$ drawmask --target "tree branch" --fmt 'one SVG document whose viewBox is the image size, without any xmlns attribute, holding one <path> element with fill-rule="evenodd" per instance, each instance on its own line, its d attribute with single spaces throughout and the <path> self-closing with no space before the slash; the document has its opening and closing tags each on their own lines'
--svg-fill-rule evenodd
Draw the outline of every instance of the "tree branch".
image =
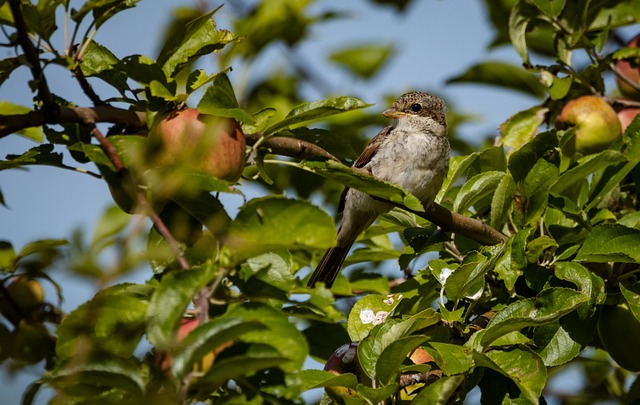
<svg viewBox="0 0 640 405">
<path fill-rule="evenodd" d="M 260 146 L 271 150 L 273 154 L 282 155 L 300 159 L 307 159 L 316 157 L 320 157 L 333 160 L 340 162 L 340 160 L 321 147 L 305 141 L 293 138 L 285 137 L 278 137 L 276 136 L 265 139 Z M 245 134 L 246 143 L 250 146 L 252 146 L 264 136 L 260 133 L 254 134 Z"/>
<path fill-rule="evenodd" d="M 53 96 L 50 91 L 42 70 L 40 63 L 38 51 L 29 38 L 28 33 L 28 29 L 22 14 L 20 0 L 9 0 L 8 2 L 13 16 L 17 34 L 18 41 L 24 52 L 26 58 L 30 66 L 31 73 L 38 87 L 38 94 L 44 105 L 44 109 L 47 119 L 53 119 L 55 116 L 57 105 Z"/>
<path fill-rule="evenodd" d="M 25 128 L 42 126 L 47 123 L 53 124 L 76 123 L 97 123 L 104 122 L 124 124 L 131 128 L 134 133 L 146 127 L 146 117 L 144 113 L 103 105 L 92 108 L 80 107 L 60 107 L 59 111 L 55 119 L 47 119 L 46 114 L 42 111 L 32 111 L 26 114 L 8 115 L 0 115 L 0 139 Z"/>
</svg>

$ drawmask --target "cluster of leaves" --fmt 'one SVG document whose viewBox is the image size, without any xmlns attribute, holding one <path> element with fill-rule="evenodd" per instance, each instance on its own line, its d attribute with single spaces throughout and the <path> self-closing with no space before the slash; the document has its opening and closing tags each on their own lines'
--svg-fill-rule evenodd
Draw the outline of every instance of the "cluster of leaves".
<svg viewBox="0 0 640 405">
<path fill-rule="evenodd" d="M 151 228 L 114 206 L 103 214 L 88 245 L 80 235 L 71 241 L 39 241 L 16 252 L 9 242 L 0 243 L 1 293 L 18 273 L 53 282 L 48 274 L 66 245 L 71 270 L 100 281 L 103 287 L 92 299 L 62 317 L 51 303 L 11 320 L 0 331 L 3 339 L 14 340 L 23 325 L 39 326 L 40 335 L 56 346 L 30 357 L 0 352 L 13 367 L 46 360 L 46 371 L 24 396 L 28 404 L 43 384 L 55 388 L 54 403 L 233 401 L 245 403 L 295 403 L 309 389 L 324 387 L 334 394 L 323 401 L 342 403 L 452 403 L 461 401 L 477 386 L 487 402 L 539 403 L 553 368 L 577 363 L 590 372 L 593 397 L 640 398 L 640 382 L 624 392 L 628 372 L 608 360 L 597 331 L 600 314 L 608 307 L 624 304 L 631 315 L 626 321 L 640 323 L 640 267 L 637 168 L 640 158 L 640 118 L 631 123 L 621 140 L 607 150 L 587 156 L 565 156 L 560 148 L 575 132 L 557 130 L 549 124 L 565 102 L 582 94 L 604 94 L 603 77 L 615 56 L 601 54 L 612 29 L 639 21 L 631 1 L 518 1 L 486 2 L 498 35 L 493 45 L 512 44 L 523 58 L 525 68 L 494 61 L 476 65 L 450 82 L 468 81 L 509 87 L 545 99 L 537 105 L 512 117 L 503 124 L 500 144 L 471 152 L 459 147 L 437 201 L 454 212 L 479 219 L 508 236 L 507 242 L 487 247 L 465 236 L 445 234 L 419 215 L 424 209 L 415 197 L 394 185 L 378 181 L 333 160 L 295 160 L 274 155 L 268 141 L 291 138 L 320 146 L 347 162 L 361 149 L 363 129 L 381 122 L 361 110 L 369 105 L 347 95 L 303 104 L 296 88 L 300 71 L 277 73 L 253 85 L 238 102 L 226 67 L 240 58 L 250 61 L 274 43 L 284 42 L 291 53 L 311 26 L 335 15 L 310 16 L 307 1 L 261 1 L 240 12 L 233 33 L 216 28 L 215 11 L 181 10 L 155 59 L 136 54 L 120 58 L 93 40 L 93 30 L 138 1 L 89 0 L 76 11 L 65 1 L 19 2 L 29 34 L 38 38 L 44 64 L 60 64 L 80 78 L 105 81 L 115 92 L 109 99 L 91 98 L 98 105 L 120 103 L 146 116 L 149 128 L 167 112 L 184 106 L 196 94 L 199 112 L 242 121 L 245 134 L 261 134 L 248 149 L 244 181 L 237 185 L 185 168 L 158 171 L 143 164 L 152 150 L 141 133 L 122 123 L 112 126 L 106 139 L 128 170 L 124 174 L 108 149 L 94 141 L 90 125 L 64 123 L 20 132 L 43 144 L 0 162 L 0 171 L 39 163 L 70 169 L 53 147 L 65 147 L 76 163 L 95 163 L 118 204 L 130 211 L 159 215 Z M 335 201 L 341 185 L 356 188 L 412 210 L 393 209 L 364 233 L 346 263 L 359 265 L 357 271 L 339 277 L 331 290 L 305 287 L 304 269 L 335 241 L 335 220 L 306 198 L 312 195 Z M 330 58 L 363 79 L 371 78 L 392 53 L 392 47 L 369 45 L 337 51 Z M 358 368 L 351 374 L 302 369 L 308 356 L 324 362 L 346 342 L 357 342 Z M 246 201 L 233 219 L 219 196 L 240 193 L 245 184 L 261 184 L 267 195 Z M 57 53 L 52 43 L 59 8 L 77 25 L 66 53 Z M 405 269 L 429 261 L 409 279 L 390 280 L 383 274 L 361 271 L 389 258 Z M 147 283 L 109 285 L 114 278 L 148 263 L 153 272 Z M 17 45 L 20 33 L 8 0 L 0 0 L 0 25 L 13 32 L 8 39 Z M 221 71 L 211 73 L 194 67 L 199 58 L 218 51 Z M 1 61 L 0 85 L 29 56 L 21 55 Z M 133 179 L 152 204 L 139 211 L 127 181 Z M 556 57 L 546 65 L 531 65 L 529 52 Z M 589 56 L 588 66 L 575 68 L 570 54 L 579 51 Z M 416 350 L 428 352 L 429 360 L 416 364 L 407 357 Z M 184 320 L 192 316 L 199 325 L 183 337 Z M 302 126 L 323 119 L 322 129 Z M 3 114 L 25 112 L 9 105 Z M 75 32 L 88 25 L 77 45 Z M 401 10 L 410 2 L 389 2 Z M 286 188 L 298 197 L 281 197 Z M 56 97 L 59 107 L 71 104 Z M 171 234 L 180 242 L 176 251 Z"/>
</svg>

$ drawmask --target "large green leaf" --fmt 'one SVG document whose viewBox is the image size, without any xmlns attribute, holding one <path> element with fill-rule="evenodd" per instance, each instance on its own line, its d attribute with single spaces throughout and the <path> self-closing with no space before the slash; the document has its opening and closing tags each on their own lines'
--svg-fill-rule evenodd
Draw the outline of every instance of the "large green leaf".
<svg viewBox="0 0 640 405">
<path fill-rule="evenodd" d="M 639 323 L 640 321 L 640 294 L 636 292 L 626 288 L 623 284 L 620 284 L 620 290 L 629 307 L 629 308 Z"/>
<path fill-rule="evenodd" d="M 461 374 L 469 370 L 472 366 L 471 349 L 463 346 L 447 343 L 435 342 L 431 342 L 424 346 L 424 348 L 432 357 L 438 366 L 445 375 Z"/>
<path fill-rule="evenodd" d="M 118 356 L 125 357 L 131 356 L 138 345 L 145 328 L 148 303 L 153 287 L 145 285 L 130 284 L 126 283 L 110 287 L 100 292 L 96 296 L 67 315 L 57 329 L 58 339 L 56 345 L 56 353 L 60 362 L 78 355 L 83 356 L 87 354 L 83 352 L 88 338 L 92 343 L 90 350 L 101 353 L 111 353 Z"/>
<path fill-rule="evenodd" d="M 83 74 L 88 77 L 94 76 L 103 80 L 118 90 L 121 94 L 130 89 L 127 80 L 127 75 L 123 72 L 116 69 L 115 66 L 118 64 L 119 60 L 110 50 L 94 41 L 91 41 L 85 49 L 80 65 Z"/>
<path fill-rule="evenodd" d="M 536 353 L 540 356 L 546 367 L 552 367 L 559 366 L 570 361 L 580 354 L 582 349 L 582 345 L 574 340 L 568 330 L 566 329 L 559 322 L 537 327 L 535 330 Z"/>
<path fill-rule="evenodd" d="M 367 79 L 375 75 L 379 70 L 394 54 L 394 47 L 391 45 L 381 45 L 377 43 L 365 45 L 351 46 L 339 50 L 329 55 L 332 61 L 341 65 L 347 69 L 356 76 Z"/>
<path fill-rule="evenodd" d="M 557 182 L 552 186 L 551 191 L 555 193 L 561 193 L 571 186 L 583 180 L 593 173 L 597 171 L 613 165 L 617 165 L 621 163 L 626 163 L 627 159 L 623 153 L 611 150 L 606 150 L 599 153 L 586 156 L 578 160 L 577 165 L 568 170 L 560 175 Z"/>
<path fill-rule="evenodd" d="M 529 25 L 533 19 L 537 16 L 537 10 L 526 2 L 525 0 L 519 0 L 511 9 L 508 23 L 509 29 L 509 36 L 513 46 L 522 59 L 525 65 L 529 65 L 529 54 L 527 46 L 527 41 L 526 34 L 529 28 Z"/>
<path fill-rule="evenodd" d="M 218 73 L 215 77 L 211 86 L 209 86 L 197 106 L 199 112 L 220 117 L 228 117 L 244 123 L 253 124 L 254 121 L 250 114 L 239 108 L 235 93 L 226 73 Z"/>
<path fill-rule="evenodd" d="M 457 212 L 464 212 L 474 204 L 480 200 L 494 193 L 498 185 L 506 174 L 504 172 L 496 171 L 487 171 L 479 174 L 466 181 L 458 193 L 453 205 L 453 210 Z"/>
<path fill-rule="evenodd" d="M 548 201 L 549 191 L 556 182 L 558 178 L 559 170 L 557 166 L 544 159 L 539 159 L 533 167 L 525 179 L 523 184 L 525 200 L 523 210 L 523 222 L 531 224 L 537 222 L 547 205 Z"/>
<path fill-rule="evenodd" d="M 299 164 L 302 168 L 339 182 L 348 187 L 356 189 L 376 197 L 382 198 L 397 203 L 401 204 L 415 211 L 425 211 L 422 203 L 412 194 L 396 185 L 375 178 L 366 174 L 355 171 L 348 167 L 340 163 L 333 161 L 319 162 L 321 161 L 304 161 Z"/>
<path fill-rule="evenodd" d="M 349 314 L 348 324 L 347 329 L 352 342 L 360 341 L 365 338 L 374 327 L 384 322 L 400 302 L 403 297 L 399 294 L 385 295 L 375 294 L 371 294 L 361 298 L 353 307 Z"/>
<path fill-rule="evenodd" d="M 504 62 L 494 61 L 488 61 L 479 63 L 470 67 L 467 71 L 447 81 L 449 83 L 477 83 L 498 86 L 526 93 L 534 96 L 540 98 L 545 95 L 545 90 L 536 77 L 536 76 L 519 66 Z"/>
<path fill-rule="evenodd" d="M 537 135 L 529 142 L 521 148 L 510 155 L 508 163 L 508 167 L 516 183 L 524 181 L 531 171 L 533 167 L 539 159 L 544 158 L 551 159 L 551 154 L 558 145 L 558 141 L 556 136 L 555 131 L 547 131 Z"/>
<path fill-rule="evenodd" d="M 490 225 L 496 229 L 500 229 L 507 220 L 509 214 L 513 208 L 513 198 L 515 190 L 515 183 L 510 173 L 506 173 L 502 178 L 496 187 L 491 203 L 490 216 Z"/>
<path fill-rule="evenodd" d="M 276 197 L 266 197 L 252 200 L 243 205 L 238 214 L 231 224 L 225 243 L 225 248 L 235 262 L 267 252 L 290 249 L 318 249 L 330 247 L 334 242 L 336 233 L 333 221 L 329 215 L 319 208 L 307 202 Z"/>
<path fill-rule="evenodd" d="M 524 299 L 514 302 L 498 312 L 488 325 L 486 329 L 482 331 L 481 343 L 484 347 L 499 337 L 504 335 L 510 332 L 520 330 L 526 327 L 543 325 L 557 321 L 561 317 L 577 309 L 578 306 L 588 301 L 590 297 L 574 290 L 563 288 L 549 288 L 541 292 L 536 298 Z"/>
<path fill-rule="evenodd" d="M 211 352 L 229 342 L 241 338 L 243 334 L 252 331 L 266 330 L 268 328 L 261 323 L 256 321 L 245 321 L 239 318 L 223 317 L 208 321 L 192 330 L 177 347 L 173 356 L 171 368 L 174 374 L 178 378 L 182 378 L 187 373 L 191 371 L 195 363 L 204 357 L 207 353 Z"/>
<path fill-rule="evenodd" d="M 541 359 L 533 352 L 523 348 L 518 347 L 507 350 L 491 350 L 483 354 L 476 352 L 473 353 L 474 360 L 477 366 L 490 368 L 509 378 L 516 384 L 527 401 L 526 403 L 538 404 L 543 389 L 547 380 L 547 371 Z"/>
<path fill-rule="evenodd" d="M 267 327 L 267 329 L 259 328 L 245 333 L 241 336 L 243 342 L 269 346 L 277 350 L 282 360 L 276 365 L 286 372 L 300 371 L 308 354 L 308 344 L 301 332 L 289 320 L 284 312 L 263 304 L 253 303 L 243 303 L 231 306 L 225 317 L 240 318 L 247 322 L 258 322 Z"/>
<path fill-rule="evenodd" d="M 377 380 L 384 386 L 389 384 L 397 379 L 399 374 L 399 369 L 406 357 L 428 338 L 424 336 L 405 336 L 396 340 L 386 347 L 380 354 L 375 367 Z"/>
<path fill-rule="evenodd" d="M 85 2 L 79 10 L 72 9 L 71 14 L 72 21 L 79 23 L 85 18 L 87 14 L 92 13 L 97 23 L 97 28 L 108 19 L 117 13 L 125 9 L 133 7 L 140 0 L 90 0 Z"/>
<path fill-rule="evenodd" d="M 169 77 L 173 77 L 186 65 L 191 63 L 200 56 L 212 53 L 221 49 L 230 42 L 236 39 L 234 35 L 230 32 L 225 30 L 218 30 L 212 16 L 220 7 L 195 19 L 183 26 L 168 39 L 163 46 L 158 57 L 158 62 Z"/>
<path fill-rule="evenodd" d="M 300 371 L 297 375 L 302 381 L 302 391 L 306 391 L 312 389 L 324 387 L 332 387 L 337 386 L 355 388 L 358 382 L 356 377 L 354 374 L 348 373 L 340 375 L 336 375 L 327 371 L 308 369 Z"/>
<path fill-rule="evenodd" d="M 149 304 L 147 314 L 148 321 L 147 334 L 149 341 L 157 347 L 162 348 L 168 347 L 174 343 L 177 330 L 186 308 L 198 291 L 214 278 L 216 267 L 208 265 L 201 268 L 186 270 L 176 270 L 164 275 L 159 285 L 156 289 Z"/>
<path fill-rule="evenodd" d="M 636 263 L 640 262 L 640 230 L 616 224 L 602 224 L 593 228 L 587 237 L 577 255 L 576 260 L 592 262 L 623 262 Z"/>
<path fill-rule="evenodd" d="M 514 149 L 518 149 L 531 140 L 536 134 L 540 126 L 545 120 L 548 109 L 537 105 L 526 110 L 521 111 L 512 116 L 500 126 L 501 138 L 500 140 L 501 144 Z"/>
<path fill-rule="evenodd" d="M 412 404 L 417 405 L 444 405 L 448 404 L 450 399 L 455 395 L 460 385 L 465 381 L 465 377 L 462 375 L 456 375 L 442 378 L 421 389 L 418 395 L 412 400 Z"/>
<path fill-rule="evenodd" d="M 290 111 L 284 120 L 274 124 L 264 131 L 266 135 L 274 133 L 278 131 L 301 123 L 315 120 L 346 112 L 365 108 L 372 105 L 368 104 L 356 98 L 347 96 L 342 96 L 318 101 L 301 104 Z"/>
</svg>

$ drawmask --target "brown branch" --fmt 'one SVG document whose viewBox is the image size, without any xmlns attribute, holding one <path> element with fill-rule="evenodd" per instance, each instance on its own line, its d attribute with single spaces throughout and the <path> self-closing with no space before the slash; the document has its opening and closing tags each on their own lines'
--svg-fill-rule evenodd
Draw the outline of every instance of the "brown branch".
<svg viewBox="0 0 640 405">
<path fill-rule="evenodd" d="M 42 126 L 47 123 L 55 124 L 74 123 L 95 123 L 104 122 L 125 124 L 134 132 L 146 128 L 146 117 L 144 113 L 103 105 L 92 108 L 80 107 L 60 107 L 59 112 L 54 119 L 48 119 L 46 115 L 43 111 L 32 111 L 26 114 L 8 115 L 0 115 L 0 139 L 25 128 Z"/>
<path fill-rule="evenodd" d="M 276 136 L 265 139 L 260 146 L 271 150 L 272 153 L 301 159 L 306 159 L 318 157 L 334 160 L 340 162 L 340 160 L 321 147 L 305 141 L 293 138 Z M 260 133 L 254 134 L 245 134 L 245 138 L 248 145 L 252 146 L 264 136 Z"/>
<path fill-rule="evenodd" d="M 38 94 L 44 105 L 44 110 L 48 119 L 53 119 L 55 116 L 57 105 L 45 79 L 40 63 L 38 51 L 29 38 L 28 33 L 28 28 L 22 15 L 21 4 L 20 0 L 9 0 L 8 2 L 12 13 L 17 34 L 18 41 L 24 52 L 26 58 L 29 64 L 32 75 L 38 87 Z"/>
<path fill-rule="evenodd" d="M 96 126 L 94 122 L 84 122 L 91 130 L 91 134 L 97 139 L 105 153 L 116 169 L 116 171 L 121 177 L 123 181 L 129 184 L 134 191 L 137 203 L 140 208 L 145 215 L 149 216 L 159 232 L 167 242 L 176 256 L 181 267 L 186 270 L 190 269 L 190 265 L 186 259 L 180 245 L 171 233 L 162 220 L 152 208 L 144 192 L 138 187 L 138 183 L 127 169 L 118 155 L 116 150 Z"/>
<path fill-rule="evenodd" d="M 107 104 L 97 95 L 93 88 L 88 81 L 86 77 L 79 66 L 77 66 L 73 71 L 75 77 L 84 93 L 92 102 L 96 107 Z"/>
</svg>

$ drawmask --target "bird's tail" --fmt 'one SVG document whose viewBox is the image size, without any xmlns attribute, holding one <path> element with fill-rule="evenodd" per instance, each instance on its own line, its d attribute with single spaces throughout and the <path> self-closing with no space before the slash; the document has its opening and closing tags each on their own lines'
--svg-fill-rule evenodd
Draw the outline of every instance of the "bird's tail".
<svg viewBox="0 0 640 405">
<path fill-rule="evenodd" d="M 318 264 L 310 278 L 308 284 L 309 287 L 313 287 L 318 282 L 324 282 L 327 289 L 330 288 L 335 280 L 350 249 L 351 243 L 347 246 L 335 246 L 328 249 Z"/>
</svg>

